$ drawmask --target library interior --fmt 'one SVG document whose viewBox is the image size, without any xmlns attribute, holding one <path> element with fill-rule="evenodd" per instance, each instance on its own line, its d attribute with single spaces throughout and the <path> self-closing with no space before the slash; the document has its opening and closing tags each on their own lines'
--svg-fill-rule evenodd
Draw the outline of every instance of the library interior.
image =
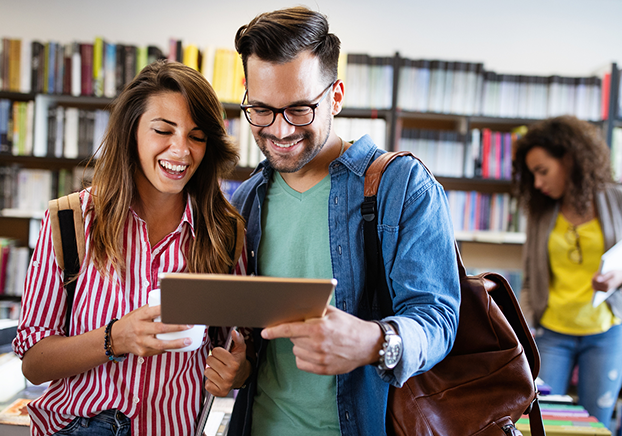
<svg viewBox="0 0 622 436">
<path fill-rule="evenodd" d="M 525 0 L 519 3 L 488 0 L 426 2 L 399 0 L 381 4 L 371 0 L 317 0 L 305 5 L 327 16 L 331 30 L 341 41 L 338 75 L 345 88 L 343 108 L 331 125 L 340 137 L 352 143 L 367 134 L 379 148 L 389 151 L 409 151 L 421 159 L 446 192 L 455 237 L 469 275 L 491 270 L 508 280 L 518 300 L 523 286 L 525 247 L 529 222 L 512 183 L 515 146 L 534 123 L 568 114 L 593 125 L 607 144 L 613 182 L 622 183 L 622 3 L 618 0 Z M 240 107 L 245 90 L 244 69 L 233 43 L 237 29 L 260 13 L 299 5 L 279 0 L 260 2 L 237 0 L 231 2 L 142 0 L 126 1 L 61 0 L 54 2 L 0 0 L 0 434 L 28 434 L 29 419 L 24 406 L 43 393 L 46 386 L 35 386 L 22 376 L 20 361 L 10 347 L 19 322 L 22 295 L 30 261 L 49 201 L 82 189 L 90 180 L 115 98 L 144 66 L 160 58 L 181 62 L 197 70 L 210 82 L 221 103 L 226 130 L 238 147 L 240 162 L 228 179 L 219 182 L 227 199 L 265 158 L 255 143 L 252 130 Z M 600 422 L 578 404 L 577 374 L 575 370 L 566 395 L 551 395 L 546 380 L 538 380 L 546 432 L 553 435 L 622 435 L 622 398 L 617 398 L 611 422 Z M 208 426 L 214 434 L 225 434 L 234 398 L 217 399 Z M 523 434 L 530 434 L 527 415 L 516 424 Z"/>
</svg>

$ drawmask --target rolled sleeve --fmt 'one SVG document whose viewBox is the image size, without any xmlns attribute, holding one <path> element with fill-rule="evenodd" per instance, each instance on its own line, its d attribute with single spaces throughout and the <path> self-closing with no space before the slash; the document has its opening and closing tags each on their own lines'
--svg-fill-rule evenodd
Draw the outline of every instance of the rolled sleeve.
<svg viewBox="0 0 622 436">
<path fill-rule="evenodd" d="M 22 301 L 22 309 L 16 336 L 12 344 L 14 352 L 21 359 L 28 350 L 38 342 L 46 337 L 54 335 L 64 335 L 64 322 L 66 310 L 66 299 L 63 287 L 62 273 L 57 263 L 52 242 L 50 221 L 48 212 L 46 212 L 42 223 L 42 227 L 28 268 Z"/>
</svg>

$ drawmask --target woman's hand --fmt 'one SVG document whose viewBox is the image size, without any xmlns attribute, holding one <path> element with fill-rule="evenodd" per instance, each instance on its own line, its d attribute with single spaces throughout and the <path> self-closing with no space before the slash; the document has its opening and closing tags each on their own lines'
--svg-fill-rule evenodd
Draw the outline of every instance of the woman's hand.
<svg viewBox="0 0 622 436">
<path fill-rule="evenodd" d="M 230 352 L 220 347 L 213 348 L 211 355 L 207 359 L 207 367 L 204 373 L 207 379 L 205 386 L 207 391 L 211 394 L 217 396 L 226 396 L 231 389 L 236 389 L 241 387 L 250 375 L 252 370 L 251 365 L 246 356 L 246 346 L 243 335 L 234 329 L 231 333 L 233 340 L 233 345 Z"/>
<path fill-rule="evenodd" d="M 622 270 L 613 270 L 603 274 L 594 274 L 592 281 L 592 286 L 594 290 L 599 291 L 606 292 L 610 290 L 619 288 L 622 284 Z"/>
<path fill-rule="evenodd" d="M 168 349 L 182 348 L 191 344 L 191 338 L 184 338 L 172 340 L 161 340 L 156 338 L 156 334 L 187 330 L 193 326 L 187 325 L 183 325 L 165 324 L 161 322 L 154 322 L 155 318 L 159 317 L 161 313 L 159 305 L 151 307 L 145 305 L 125 315 L 114 324 L 111 331 L 113 352 L 117 355 L 131 353 L 143 357 L 156 355 L 164 353 Z"/>
</svg>

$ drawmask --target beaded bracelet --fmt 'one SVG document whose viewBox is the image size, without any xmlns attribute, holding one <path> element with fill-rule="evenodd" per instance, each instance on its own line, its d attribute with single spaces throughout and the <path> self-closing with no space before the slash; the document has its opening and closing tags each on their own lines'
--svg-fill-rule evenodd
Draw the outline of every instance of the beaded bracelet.
<svg viewBox="0 0 622 436">
<path fill-rule="evenodd" d="M 105 333 L 104 342 L 105 353 L 109 360 L 116 363 L 124 361 L 127 357 L 127 354 L 122 355 L 120 356 L 116 356 L 113 350 L 111 333 L 112 325 L 118 320 L 114 317 L 107 325 L 105 329 Z"/>
</svg>

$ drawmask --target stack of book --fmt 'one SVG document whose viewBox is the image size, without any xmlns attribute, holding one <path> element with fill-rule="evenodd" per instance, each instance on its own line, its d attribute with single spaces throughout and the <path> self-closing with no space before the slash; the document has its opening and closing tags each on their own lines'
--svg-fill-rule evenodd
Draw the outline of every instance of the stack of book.
<svg viewBox="0 0 622 436">
<path fill-rule="evenodd" d="M 526 227 L 526 222 L 516 200 L 506 193 L 486 193 L 475 191 L 455 191 L 451 190 L 446 192 L 455 232 L 465 231 L 524 232 Z"/>
<path fill-rule="evenodd" d="M 534 76 L 501 74 L 491 71 L 486 71 L 482 63 L 476 63 L 435 60 L 420 60 L 400 59 L 401 63 L 397 107 L 407 111 L 531 119 L 538 119 L 567 114 L 574 115 L 582 119 L 596 121 L 601 119 L 601 89 L 602 79 L 598 77 L 586 77 Z"/>
</svg>

